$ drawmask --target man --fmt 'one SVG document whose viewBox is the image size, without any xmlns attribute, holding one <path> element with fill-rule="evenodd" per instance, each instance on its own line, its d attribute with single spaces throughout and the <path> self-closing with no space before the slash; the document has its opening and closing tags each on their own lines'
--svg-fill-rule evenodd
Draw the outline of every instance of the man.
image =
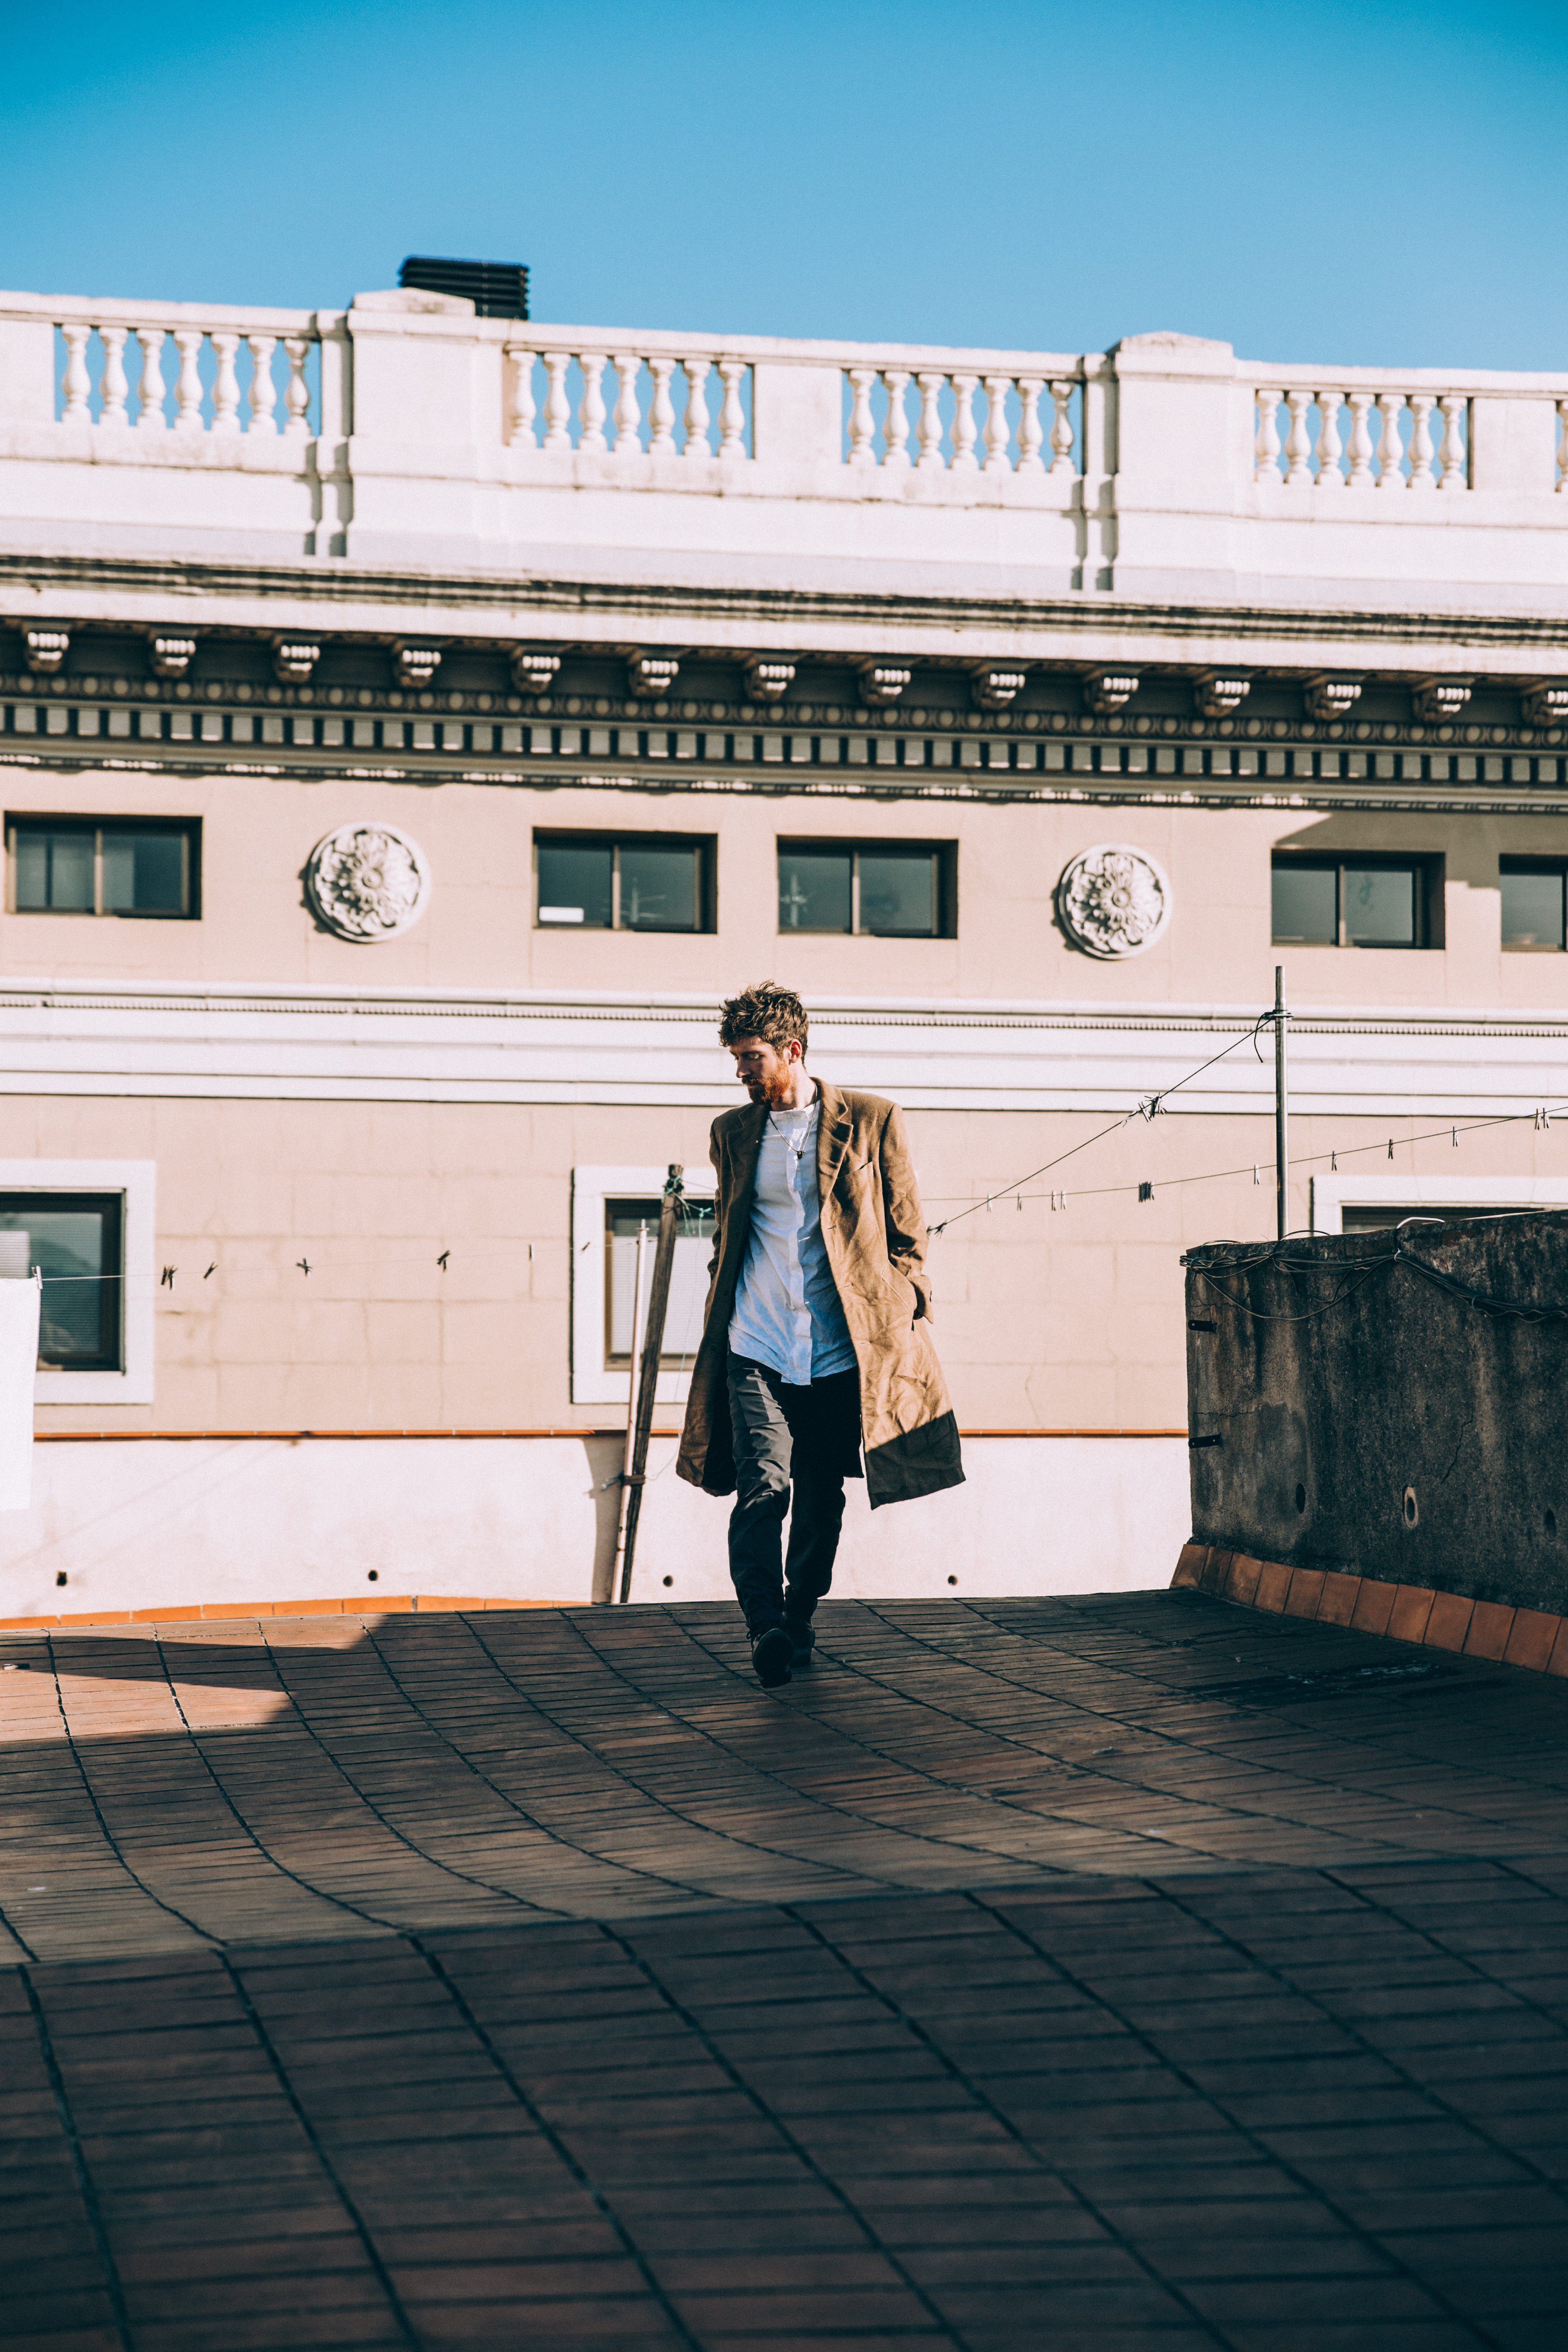
<svg viewBox="0 0 1568 2352">
<path fill-rule="evenodd" d="M 710 1154 L 717 1176 L 710 1284 L 678 1464 L 679 1475 L 715 1495 L 737 1494 L 728 1532 L 731 1574 L 750 1631 L 754 1669 L 763 1685 L 778 1686 L 811 1659 L 815 1604 L 829 1589 L 844 1507 L 844 1478 L 859 1476 L 862 1435 L 870 1507 L 963 1483 L 958 1432 L 929 1331 L 932 1300 L 924 1271 L 925 1228 L 900 1110 L 889 1101 L 814 1080 L 805 1072 L 808 1019 L 797 994 L 766 982 L 725 1003 L 720 1031 L 751 1104 L 721 1115 L 711 1129 Z M 781 1536 L 795 1487 L 786 1565 Z"/>
</svg>

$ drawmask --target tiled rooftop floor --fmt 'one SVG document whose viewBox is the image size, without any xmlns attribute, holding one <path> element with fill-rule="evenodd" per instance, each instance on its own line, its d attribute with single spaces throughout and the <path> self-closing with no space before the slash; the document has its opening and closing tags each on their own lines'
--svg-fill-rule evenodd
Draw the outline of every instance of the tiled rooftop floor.
<svg viewBox="0 0 1568 2352">
<path fill-rule="evenodd" d="M 1 1969 L 0 2339 L 14 2352 L 309 2352 L 329 2347 L 963 2347 L 969 2352 L 1359 2352 L 1561 2351 L 1568 2300 L 1568 1684 L 1174 1592 L 1089 1600 L 827 1605 L 819 1667 L 777 1695 L 755 1687 L 730 1611 L 517 1612 L 4 1638 L 0 1899 L 11 1940 Z"/>
</svg>

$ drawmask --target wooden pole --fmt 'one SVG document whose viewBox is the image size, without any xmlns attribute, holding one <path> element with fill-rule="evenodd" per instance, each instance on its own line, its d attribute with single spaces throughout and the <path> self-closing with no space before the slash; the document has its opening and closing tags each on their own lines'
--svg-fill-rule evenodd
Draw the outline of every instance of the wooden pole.
<svg viewBox="0 0 1568 2352">
<path fill-rule="evenodd" d="M 683 1163 L 670 1163 L 661 1204 L 660 1221 L 640 1368 L 632 1460 L 626 1477 L 626 1524 L 618 1599 L 622 1605 L 628 1601 L 632 1580 L 636 1542 L 646 1470 L 681 1204 Z"/>
<path fill-rule="evenodd" d="M 620 1475 L 616 1549 L 605 1599 L 614 1600 L 620 1565 L 626 1544 L 637 1420 L 637 1374 L 644 1325 L 644 1274 L 647 1235 L 647 1220 L 640 1223 L 637 1241 L 628 1378 L 628 1401 L 623 1465 Z"/>
<path fill-rule="evenodd" d="M 1288 1015 L 1285 1001 L 1283 967 L 1277 967 L 1274 1016 L 1276 1086 L 1277 1239 L 1285 1240 L 1289 1223 L 1288 1184 L 1289 1168 L 1287 1060 L 1286 1031 Z"/>
</svg>

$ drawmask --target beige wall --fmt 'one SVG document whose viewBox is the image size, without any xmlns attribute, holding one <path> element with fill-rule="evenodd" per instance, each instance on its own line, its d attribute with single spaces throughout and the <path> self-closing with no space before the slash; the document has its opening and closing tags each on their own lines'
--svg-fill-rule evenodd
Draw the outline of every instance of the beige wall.
<svg viewBox="0 0 1568 2352">
<path fill-rule="evenodd" d="M 1068 804 L 1011 806 L 906 798 L 888 802 L 754 790 L 663 793 L 570 787 L 396 786 L 368 781 L 46 775 L 13 772 L 6 777 L 6 810 L 201 816 L 204 825 L 204 917 L 191 925 L 12 913 L 0 918 L 0 963 L 8 975 L 402 987 L 726 992 L 770 970 L 814 994 L 1237 1003 L 1272 995 L 1268 854 L 1273 845 L 1420 849 L 1447 859 L 1447 946 L 1440 953 L 1292 949 L 1286 958 L 1294 1001 L 1562 1008 L 1568 1001 L 1568 957 L 1503 954 L 1499 947 L 1498 856 L 1563 851 L 1568 839 L 1562 819 Z M 719 835 L 718 936 L 682 938 L 532 929 L 531 833 L 533 826 L 663 830 Z M 907 941 L 778 936 L 774 843 L 781 834 L 935 839 L 959 845 L 959 936 L 952 940 Z M 323 934 L 305 905 L 300 877 L 313 844 L 336 824 L 370 819 L 408 829 L 430 856 L 436 884 L 427 913 L 408 935 L 371 949 Z M 1111 838 L 1147 849 L 1170 872 L 1177 912 L 1163 940 L 1143 957 L 1099 963 L 1071 950 L 1054 920 L 1053 896 L 1062 867 L 1081 848 Z"/>
<path fill-rule="evenodd" d="M 616 1423 L 617 1408 L 572 1404 L 569 1387 L 570 1192 L 573 1165 L 706 1163 L 707 1114 L 698 1110 L 14 1098 L 6 1110 L 16 1156 L 155 1159 L 159 1173 L 157 1265 L 177 1266 L 174 1288 L 156 1291 L 156 1402 L 112 1414 L 116 1428 L 552 1428 Z M 1199 1241 L 1273 1234 L 1268 1118 L 1172 1116 L 1107 1139 L 1013 1204 L 978 1211 L 931 1243 L 939 1344 L 964 1427 L 1181 1427 L 1185 1412 L 1181 1250 Z M 930 1220 L 1018 1178 L 1105 1123 L 1078 1116 L 924 1112 L 910 1116 L 915 1153 Z M 1385 1122 L 1300 1118 L 1292 1125 L 1292 1158 L 1373 1147 L 1341 1165 L 1383 1175 L 1568 1176 L 1568 1124 L 1537 1134 L 1529 1122 L 1412 1145 L 1404 1123 L 1389 1162 Z M 102 1408 L 41 1408 L 40 1427 L 99 1427 Z M 1306 1184 L 1292 1186 L 1292 1223 L 1307 1223 Z M 1068 1186 L 1067 1209 L 1053 1212 L 1042 1192 L 1052 1182 Z M 1217 1181 L 1177 1182 L 1225 1168 L 1242 1172 Z M 1136 1201 L 1142 1179 L 1156 1185 L 1152 1202 Z"/>
</svg>

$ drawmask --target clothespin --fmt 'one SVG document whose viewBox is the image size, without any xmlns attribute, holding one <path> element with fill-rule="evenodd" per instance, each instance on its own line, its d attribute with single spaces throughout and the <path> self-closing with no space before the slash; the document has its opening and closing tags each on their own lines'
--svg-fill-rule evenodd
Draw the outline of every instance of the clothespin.
<svg viewBox="0 0 1568 2352">
<path fill-rule="evenodd" d="M 166 1265 L 163 1268 L 160 1286 L 165 1286 L 173 1290 L 174 1286 L 174 1278 L 177 1272 L 177 1266 Z"/>
<path fill-rule="evenodd" d="M 449 1255 L 449 1250 L 445 1250 L 437 1257 L 437 1264 L 443 1272 L 447 1270 Z"/>
<path fill-rule="evenodd" d="M 1021 1192 L 1016 1195 L 1016 1207 L 1018 1213 L 1022 1213 L 1024 1203 L 1023 1196 Z"/>
<path fill-rule="evenodd" d="M 216 1271 L 216 1262 L 213 1262 L 205 1271 L 203 1277 L 204 1281 L 210 1278 L 211 1275 Z"/>
<path fill-rule="evenodd" d="M 1451 1135 L 1452 1148 L 1458 1149 L 1457 1125 L 1451 1129 Z"/>
<path fill-rule="evenodd" d="M 1254 1164 L 1253 1182 L 1255 1187 L 1258 1186 L 1260 1181 L 1258 1163 Z"/>
<path fill-rule="evenodd" d="M 1142 1180 L 1138 1186 L 1138 1199 L 1140 1202 L 1151 1202 L 1153 1197 L 1153 1187 L 1152 1181 Z"/>
<path fill-rule="evenodd" d="M 1387 1157 L 1391 1161 L 1394 1157 L 1394 1153 L 1392 1138 L 1389 1138 L 1387 1147 Z"/>
<path fill-rule="evenodd" d="M 310 1271 L 308 1259 L 304 1258 L 296 1262 L 298 1268 L 308 1277 Z"/>
<path fill-rule="evenodd" d="M 1337 1172 L 1337 1153 L 1331 1149 L 1331 1172 Z"/>
</svg>

